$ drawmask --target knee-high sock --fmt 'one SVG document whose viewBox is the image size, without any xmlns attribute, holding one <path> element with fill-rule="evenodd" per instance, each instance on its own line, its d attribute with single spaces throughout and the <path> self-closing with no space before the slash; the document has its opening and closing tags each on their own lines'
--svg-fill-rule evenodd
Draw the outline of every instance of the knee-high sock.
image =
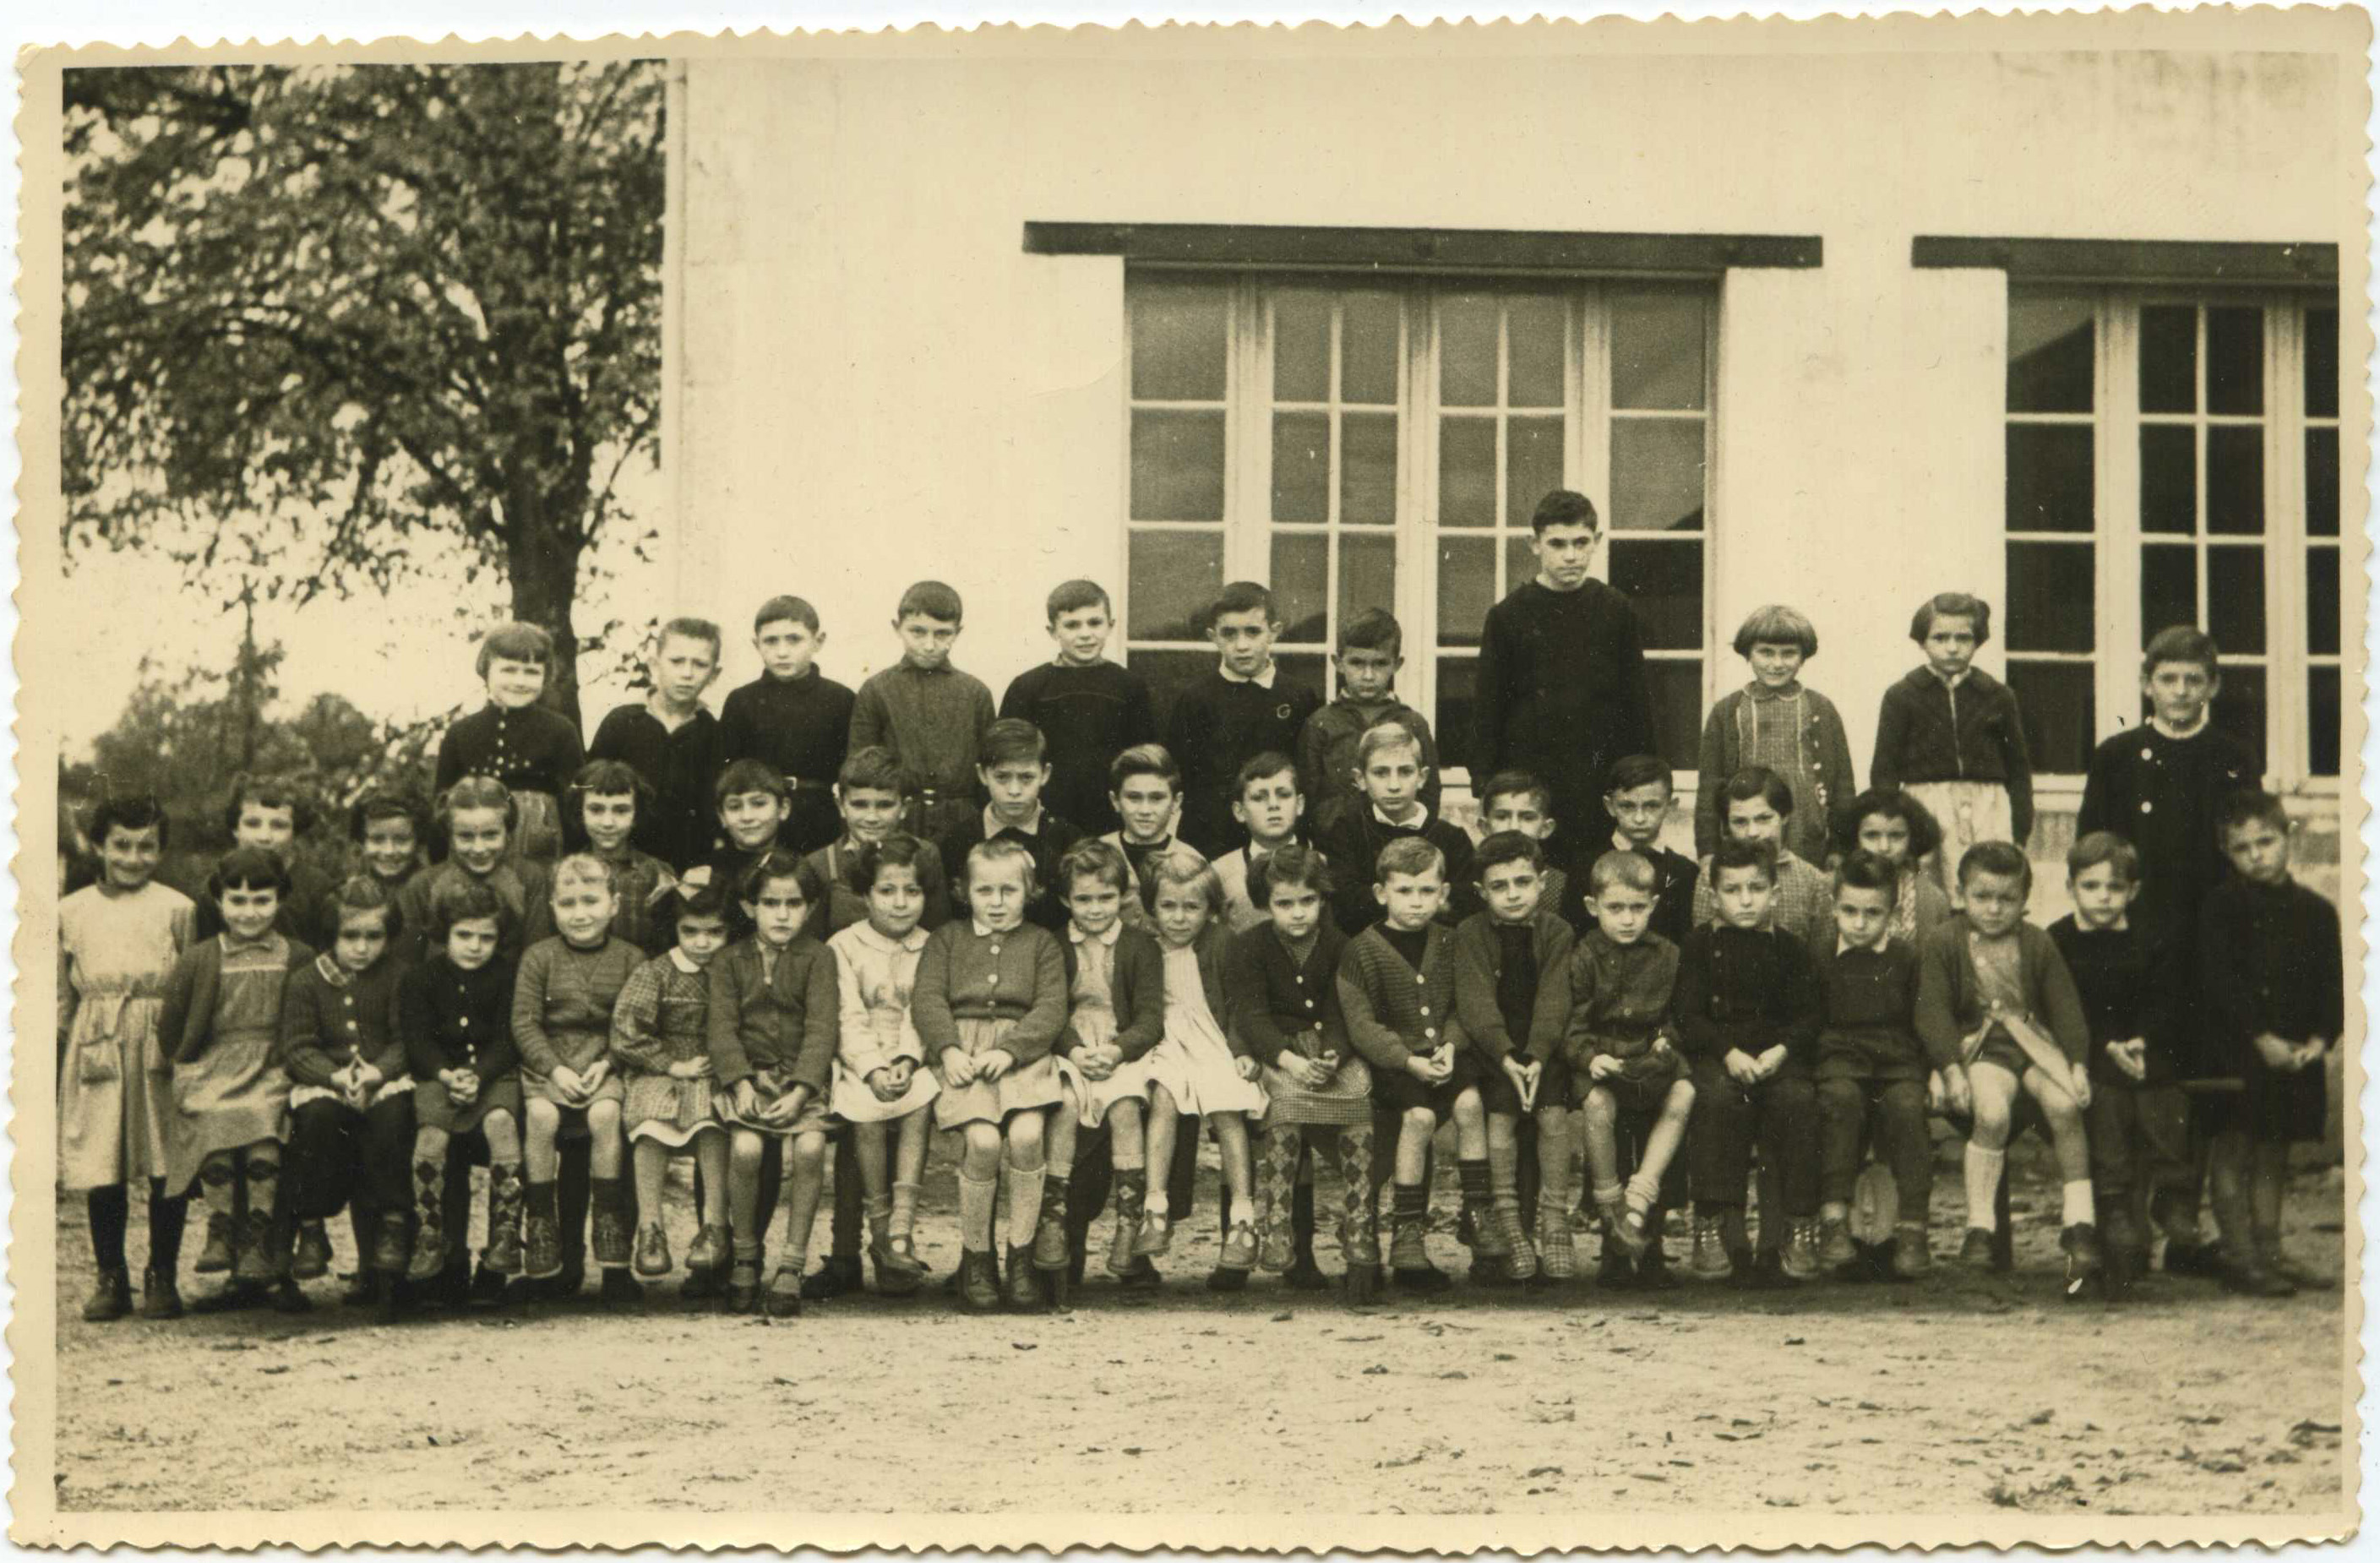
<svg viewBox="0 0 2380 1563">
<path fill-rule="evenodd" d="M 1023 1169 L 1012 1163 L 1007 1166 L 1008 1184 L 1007 1241 L 1011 1248 L 1029 1245 L 1034 1240 L 1038 1221 L 1047 1174 L 1042 1166 Z"/>
<path fill-rule="evenodd" d="M 177 1272 L 188 1212 L 188 1195 L 166 1195 L 163 1178 L 151 1179 L 148 1207 L 150 1257 L 148 1266 L 170 1280 Z"/>
<path fill-rule="evenodd" d="M 128 1196 L 127 1187 L 120 1182 L 91 1189 L 87 1193 L 86 1202 L 95 1264 L 102 1271 L 121 1271 L 127 1267 L 125 1247 L 128 1218 Z"/>
<path fill-rule="evenodd" d="M 1997 1194 L 2006 1158 L 2006 1150 L 1991 1150 L 1977 1146 L 1971 1141 L 1965 1148 L 1963 1167 L 1967 1208 L 1966 1220 L 1968 1227 L 1989 1231 L 1996 1230 L 1998 1226 L 1996 1208 Z"/>
<path fill-rule="evenodd" d="M 997 1178 L 975 1179 L 962 1171 L 959 1176 L 960 1225 L 963 1248 L 971 1252 L 990 1252 L 992 1248 L 991 1230 L 998 1186 Z"/>
</svg>

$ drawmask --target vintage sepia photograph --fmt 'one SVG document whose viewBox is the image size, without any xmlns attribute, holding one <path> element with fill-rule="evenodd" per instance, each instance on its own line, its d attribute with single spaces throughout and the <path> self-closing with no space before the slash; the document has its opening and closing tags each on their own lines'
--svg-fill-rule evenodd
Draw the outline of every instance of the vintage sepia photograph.
<svg viewBox="0 0 2380 1563">
<path fill-rule="evenodd" d="M 22 61 L 19 925 L 14 1086 L 14 1539 L 21 1544 L 1479 1548 L 2338 1541 L 2358 1532 L 2360 1351 L 2369 18 L 2311 8 L 1840 20 L 1035 29 L 40 51 Z"/>
</svg>

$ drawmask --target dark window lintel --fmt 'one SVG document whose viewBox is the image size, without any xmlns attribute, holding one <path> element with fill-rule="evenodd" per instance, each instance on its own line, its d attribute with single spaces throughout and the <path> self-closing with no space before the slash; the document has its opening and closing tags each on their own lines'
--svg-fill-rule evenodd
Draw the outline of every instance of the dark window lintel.
<svg viewBox="0 0 2380 1563">
<path fill-rule="evenodd" d="M 1713 275 L 1732 268 L 1806 269 L 1822 265 L 1823 245 L 1818 236 L 1605 233 L 1600 232 L 1178 224 L 1026 222 L 1024 250 L 1041 255 L 1115 255 L 1132 262 L 1395 271 L 1658 273 Z"/>
<path fill-rule="evenodd" d="M 2114 283 L 2225 283 L 2256 285 L 2336 285 L 2338 279 L 2338 246 L 2323 242 L 2152 241 L 2138 240 L 1918 236 L 1912 241 L 1912 266 L 1920 269 L 1998 268 L 2017 280 Z"/>
</svg>

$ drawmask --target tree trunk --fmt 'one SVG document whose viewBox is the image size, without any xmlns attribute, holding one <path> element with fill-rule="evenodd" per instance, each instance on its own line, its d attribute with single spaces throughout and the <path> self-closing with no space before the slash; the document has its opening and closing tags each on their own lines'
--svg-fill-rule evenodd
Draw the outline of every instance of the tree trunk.
<svg viewBox="0 0 2380 1563">
<path fill-rule="evenodd" d="M 553 526 L 542 502 L 510 507 L 506 552 L 514 611 L 518 619 L 545 627 L 552 636 L 556 653 L 544 701 L 584 731 L 577 668 L 578 647 L 573 622 L 577 578 L 583 544 L 564 534 L 575 517 L 564 518 L 564 526 Z"/>
</svg>

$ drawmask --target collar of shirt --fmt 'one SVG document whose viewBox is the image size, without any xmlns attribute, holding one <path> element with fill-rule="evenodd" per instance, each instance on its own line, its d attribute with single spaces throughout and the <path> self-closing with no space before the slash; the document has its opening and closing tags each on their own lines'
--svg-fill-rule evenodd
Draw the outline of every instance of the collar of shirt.
<svg viewBox="0 0 2380 1563">
<path fill-rule="evenodd" d="M 1109 925 L 1105 930 L 1097 936 L 1087 936 L 1079 926 L 1070 921 L 1068 925 L 1068 933 L 1071 943 L 1080 945 L 1088 942 L 1095 942 L 1111 948 L 1117 944 L 1122 929 L 1122 920 L 1120 916 Z"/>
<path fill-rule="evenodd" d="M 1747 695 L 1755 701 L 1780 701 L 1798 697 L 1803 692 L 1797 678 L 1779 687 L 1771 687 L 1755 679 L 1747 685 Z"/>
<path fill-rule="evenodd" d="M 269 929 L 265 934 L 254 939 L 242 939 L 226 930 L 220 936 L 223 952 L 226 956 L 273 949 L 280 942 L 279 936 Z"/>
<path fill-rule="evenodd" d="M 926 677 L 944 675 L 953 671 L 947 660 L 932 666 L 920 666 L 905 654 L 896 666 L 913 675 Z"/>
<path fill-rule="evenodd" d="M 990 806 L 985 807 L 982 817 L 984 838 L 989 841 L 1009 831 L 1038 837 L 1045 817 L 1045 809 L 1038 802 L 1029 822 L 1022 825 L 1005 825 L 1001 822 Z"/>
<path fill-rule="evenodd" d="M 1269 660 L 1264 666 L 1253 678 L 1236 674 L 1227 664 L 1219 664 L 1219 672 L 1225 683 L 1241 684 L 1253 684 L 1269 691 L 1274 685 L 1278 672 L 1278 664 Z"/>
<path fill-rule="evenodd" d="M 669 958 L 677 970 L 687 975 L 698 975 L 704 968 L 691 960 L 681 947 L 674 946 L 669 953 Z"/>
<path fill-rule="evenodd" d="M 326 951 L 317 955 L 315 963 L 317 972 L 323 981 L 333 987 L 343 989 L 350 986 L 353 977 L 337 961 L 332 952 Z"/>
<path fill-rule="evenodd" d="M 2185 740 L 2195 737 L 2206 730 L 2211 721 L 2211 707 L 2202 707 L 2198 720 L 2187 729 L 2176 729 L 2168 726 L 2161 718 L 2152 715 L 2151 725 L 2157 733 L 2170 740 Z"/>
<path fill-rule="evenodd" d="M 1017 929 L 1001 930 L 991 929 L 978 918 L 970 918 L 971 927 L 976 938 L 986 939 L 999 938 L 1005 934 L 1014 934 Z"/>
<path fill-rule="evenodd" d="M 929 936 L 924 927 L 915 926 L 905 934 L 897 939 L 888 937 L 871 922 L 864 921 L 852 926 L 857 930 L 856 937 L 879 951 L 886 954 L 897 951 L 914 951 L 922 949 Z"/>
<path fill-rule="evenodd" d="M 672 726 L 672 717 L 668 714 L 657 691 L 649 695 L 642 708 L 645 714 L 662 726 L 666 735 L 674 736 L 698 722 L 705 712 L 698 701 Z"/>
<path fill-rule="evenodd" d="M 1378 822 L 1399 830 L 1415 830 L 1427 822 L 1427 811 L 1426 806 L 1420 806 L 1417 801 L 1413 813 L 1404 820 L 1391 819 L 1376 802 L 1372 807 L 1372 812 Z"/>
<path fill-rule="evenodd" d="M 1888 926 L 1872 943 L 1864 944 L 1856 944 L 1847 938 L 1839 934 L 1837 951 L 1838 956 L 1856 951 L 1867 951 L 1881 953 L 1889 943 L 1890 934 Z"/>
<path fill-rule="evenodd" d="M 1929 663 L 1926 669 L 1927 673 L 1948 690 L 1955 692 L 1971 675 L 1974 670 L 1971 667 L 1962 670 L 1955 675 L 1943 675 Z"/>
<path fill-rule="evenodd" d="M 1108 660 L 1103 656 L 1097 657 L 1087 663 L 1081 663 L 1071 661 L 1062 651 L 1052 657 L 1051 666 L 1063 669 L 1087 669 L 1099 667 L 1108 663 Z"/>
</svg>

